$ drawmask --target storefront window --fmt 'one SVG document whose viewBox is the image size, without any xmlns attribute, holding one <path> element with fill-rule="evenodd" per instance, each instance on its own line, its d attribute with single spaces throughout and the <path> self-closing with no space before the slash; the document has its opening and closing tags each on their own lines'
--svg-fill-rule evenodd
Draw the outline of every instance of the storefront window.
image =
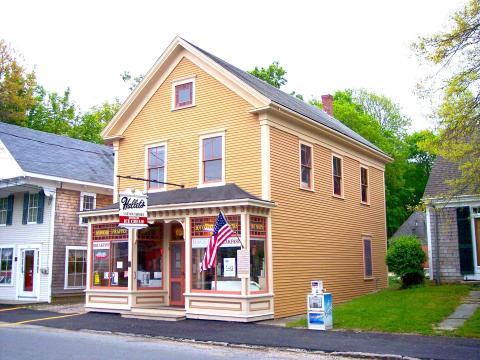
<svg viewBox="0 0 480 360">
<path fill-rule="evenodd" d="M 138 231 L 137 240 L 137 285 L 139 289 L 163 288 L 163 226 L 159 225 L 155 225 Z"/>
<path fill-rule="evenodd" d="M 235 237 L 230 238 L 218 249 L 217 254 L 216 266 L 206 271 L 200 272 L 200 266 L 210 238 L 211 233 L 217 217 L 203 217 L 201 218 L 192 218 L 192 290 L 208 290 L 219 291 L 240 292 L 241 288 L 241 280 L 237 276 L 237 268 L 236 259 L 237 251 L 241 248 L 239 240 Z M 240 238 L 240 215 L 230 215 L 227 219 L 232 228 Z"/>
<path fill-rule="evenodd" d="M 250 291 L 254 292 L 257 291 L 263 291 L 268 289 L 267 282 L 266 251 L 267 253 L 266 241 L 267 235 L 266 218 L 258 216 L 250 216 Z"/>
<path fill-rule="evenodd" d="M 92 284 L 95 287 L 128 287 L 128 231 L 122 228 L 118 228 L 115 224 L 99 224 L 92 227 Z"/>
</svg>

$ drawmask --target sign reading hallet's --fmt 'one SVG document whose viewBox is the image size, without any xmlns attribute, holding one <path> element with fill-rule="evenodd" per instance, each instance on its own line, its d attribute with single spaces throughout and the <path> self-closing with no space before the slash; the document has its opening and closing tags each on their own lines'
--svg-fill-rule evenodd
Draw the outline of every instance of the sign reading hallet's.
<svg viewBox="0 0 480 360">
<path fill-rule="evenodd" d="M 117 226 L 128 228 L 142 228 L 148 226 L 147 219 L 147 202 L 148 196 L 140 192 L 134 190 L 130 190 L 119 194 L 119 225 Z"/>
</svg>

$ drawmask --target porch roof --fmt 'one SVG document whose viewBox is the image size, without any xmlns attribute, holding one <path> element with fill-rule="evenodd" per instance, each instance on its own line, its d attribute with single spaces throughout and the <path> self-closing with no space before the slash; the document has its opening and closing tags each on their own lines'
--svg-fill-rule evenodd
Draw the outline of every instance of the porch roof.
<svg viewBox="0 0 480 360">
<path fill-rule="evenodd" d="M 201 188 L 188 188 L 150 193 L 148 195 L 148 207 L 184 204 L 218 202 L 218 201 L 251 200 L 258 202 L 263 203 L 267 206 L 274 206 L 273 202 L 264 200 L 255 196 L 244 190 L 234 183 L 230 183 L 222 186 L 218 186 Z M 99 212 L 107 210 L 115 210 L 119 207 L 118 202 L 105 207 L 96 209 L 87 213 Z"/>
</svg>

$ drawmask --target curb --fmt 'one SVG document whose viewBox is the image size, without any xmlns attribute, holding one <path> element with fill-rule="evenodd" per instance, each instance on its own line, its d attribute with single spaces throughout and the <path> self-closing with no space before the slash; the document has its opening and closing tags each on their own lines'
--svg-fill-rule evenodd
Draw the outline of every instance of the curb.
<svg viewBox="0 0 480 360">
<path fill-rule="evenodd" d="M 357 352 L 326 351 L 296 348 L 287 348 L 256 345 L 241 344 L 215 341 L 207 341 L 185 338 L 162 336 L 155 336 L 143 334 L 126 333 L 122 332 L 102 331 L 86 329 L 80 329 L 81 332 L 96 334 L 115 335 L 133 337 L 160 340 L 171 341 L 175 342 L 225 347 L 256 350 L 263 351 L 268 351 L 272 350 L 277 351 L 293 353 L 316 354 L 323 355 L 340 356 L 361 359 L 372 359 L 395 360 L 418 360 L 422 358 L 417 358 L 400 355 Z"/>
</svg>

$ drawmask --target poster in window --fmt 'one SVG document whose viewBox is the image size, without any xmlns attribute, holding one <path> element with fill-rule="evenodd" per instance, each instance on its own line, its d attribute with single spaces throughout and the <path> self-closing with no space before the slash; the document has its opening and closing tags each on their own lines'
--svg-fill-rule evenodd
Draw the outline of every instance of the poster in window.
<svg viewBox="0 0 480 360">
<path fill-rule="evenodd" d="M 227 277 L 235 277 L 236 275 L 236 271 L 235 267 L 236 263 L 236 259 L 234 258 L 224 258 L 224 276 Z"/>
<path fill-rule="evenodd" d="M 112 274 L 111 281 L 111 285 L 116 285 L 114 286 L 118 285 L 118 272 L 113 272 Z"/>
</svg>

